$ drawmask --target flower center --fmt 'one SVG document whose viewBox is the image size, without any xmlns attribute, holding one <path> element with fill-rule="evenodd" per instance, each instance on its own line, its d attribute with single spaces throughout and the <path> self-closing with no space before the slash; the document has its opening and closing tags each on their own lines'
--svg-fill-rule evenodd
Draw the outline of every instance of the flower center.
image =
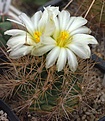
<svg viewBox="0 0 105 121">
<path fill-rule="evenodd" d="M 41 32 L 37 31 L 35 31 L 33 37 L 35 42 L 37 43 L 41 42 L 40 41 Z"/>
<path fill-rule="evenodd" d="M 64 30 L 64 31 L 61 32 L 57 39 L 57 45 L 61 47 L 64 47 L 72 41 L 72 38 L 68 32 Z"/>
</svg>

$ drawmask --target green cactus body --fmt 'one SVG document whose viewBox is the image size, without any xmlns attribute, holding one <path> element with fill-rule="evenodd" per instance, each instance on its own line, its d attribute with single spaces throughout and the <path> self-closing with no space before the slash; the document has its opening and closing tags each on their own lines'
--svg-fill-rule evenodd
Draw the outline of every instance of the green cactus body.
<svg viewBox="0 0 105 121">
<path fill-rule="evenodd" d="M 60 115 L 60 117 L 63 117 L 68 115 L 73 111 L 79 106 L 79 97 L 81 94 L 82 93 L 80 83 L 82 83 L 82 75 L 78 73 L 73 74 L 69 69 L 67 66 L 64 71 L 60 72 L 57 72 L 55 66 L 47 70 L 46 70 L 43 62 L 42 57 L 36 59 L 35 57 L 26 59 L 23 56 L 24 61 L 21 59 L 16 62 L 14 59 L 14 65 L 17 65 L 16 68 L 18 74 L 17 74 L 19 76 L 13 77 L 16 81 L 16 84 L 14 90 L 14 96 L 19 97 L 20 103 L 19 102 L 20 109 L 29 108 L 27 109 L 33 112 L 34 110 L 39 116 L 41 113 L 41 117 L 43 115 L 49 114 L 56 115 Z M 13 70 L 13 75 L 16 75 Z M 17 62 L 19 63 L 21 64 L 17 64 Z"/>
</svg>

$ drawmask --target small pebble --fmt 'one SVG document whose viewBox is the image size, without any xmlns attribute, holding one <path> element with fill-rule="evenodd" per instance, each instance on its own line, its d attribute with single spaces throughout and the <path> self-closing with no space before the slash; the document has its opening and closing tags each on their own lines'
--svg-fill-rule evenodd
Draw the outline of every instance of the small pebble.
<svg viewBox="0 0 105 121">
<path fill-rule="evenodd" d="M 0 121 L 9 121 L 7 115 L 7 113 L 6 113 L 2 110 L 0 110 Z"/>
</svg>

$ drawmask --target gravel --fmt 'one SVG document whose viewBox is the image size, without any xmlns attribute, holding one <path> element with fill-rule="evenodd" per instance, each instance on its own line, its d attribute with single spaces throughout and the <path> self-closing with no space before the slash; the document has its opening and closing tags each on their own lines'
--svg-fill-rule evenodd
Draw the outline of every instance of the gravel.
<svg viewBox="0 0 105 121">
<path fill-rule="evenodd" d="M 0 121 L 9 121 L 8 116 L 7 118 L 7 113 L 2 110 L 0 110 Z"/>
</svg>

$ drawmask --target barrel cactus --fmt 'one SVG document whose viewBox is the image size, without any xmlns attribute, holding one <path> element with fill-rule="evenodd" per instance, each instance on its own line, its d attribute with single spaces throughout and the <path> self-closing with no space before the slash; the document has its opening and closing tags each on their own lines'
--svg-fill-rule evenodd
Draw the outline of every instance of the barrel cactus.
<svg viewBox="0 0 105 121">
<path fill-rule="evenodd" d="M 80 17 L 74 17 L 76 16 L 71 17 L 69 12 L 64 10 L 60 12 L 58 7 L 47 6 L 49 7 L 44 8 L 44 12 L 38 11 L 30 18 L 23 12 L 19 17 L 21 21 L 17 21 L 9 19 L 8 20 L 16 23 L 24 27 L 23 31 L 19 29 L 6 30 L 5 34 L 13 36 L 8 40 L 7 44 L 8 48 L 9 56 L 8 58 L 10 63 L 7 63 L 9 69 L 5 72 L 9 76 L 4 76 L 3 79 L 7 78 L 8 86 L 11 90 L 9 94 L 13 97 L 17 98 L 18 102 L 18 110 L 27 109 L 30 111 L 35 111 L 38 115 L 43 116 L 47 115 L 47 118 L 50 119 L 51 117 L 58 118 L 64 118 L 64 117 L 69 119 L 70 113 L 77 109 L 79 105 L 79 101 L 81 100 L 82 88 L 81 84 L 83 80 L 83 73 L 86 68 L 86 64 L 79 58 L 86 59 L 90 58 L 91 54 L 90 47 L 89 49 L 89 44 L 98 44 L 97 40 L 93 36 L 89 35 L 91 31 L 88 27 L 84 26 L 87 22 L 86 18 Z"/>
<path fill-rule="evenodd" d="M 33 56 L 26 56 L 17 60 L 13 60 L 10 62 L 8 62 L 8 68 L 9 69 L 5 70 L 5 74 L 1 79 L 3 82 L 3 88 L 7 89 L 8 93 L 3 96 L 5 97 L 9 97 L 9 100 L 13 101 L 15 105 L 14 109 L 15 108 L 17 112 L 24 112 L 24 110 L 28 111 L 31 113 L 35 112 L 36 116 L 38 116 L 43 119 L 43 118 L 55 120 L 56 118 L 61 119 L 67 119 L 71 118 L 69 117 L 71 113 L 79 108 L 80 100 L 81 102 L 82 90 L 82 86 L 84 75 L 84 74 L 89 67 L 87 67 L 87 61 L 79 60 L 79 66 L 76 72 L 75 73 L 71 72 L 68 68 L 68 66 L 65 67 L 64 71 L 58 72 L 56 71 L 56 67 L 54 66 L 49 69 L 45 69 L 44 57 L 37 57 L 37 58 Z M 4 64 L 7 65 L 7 63 Z"/>
</svg>

